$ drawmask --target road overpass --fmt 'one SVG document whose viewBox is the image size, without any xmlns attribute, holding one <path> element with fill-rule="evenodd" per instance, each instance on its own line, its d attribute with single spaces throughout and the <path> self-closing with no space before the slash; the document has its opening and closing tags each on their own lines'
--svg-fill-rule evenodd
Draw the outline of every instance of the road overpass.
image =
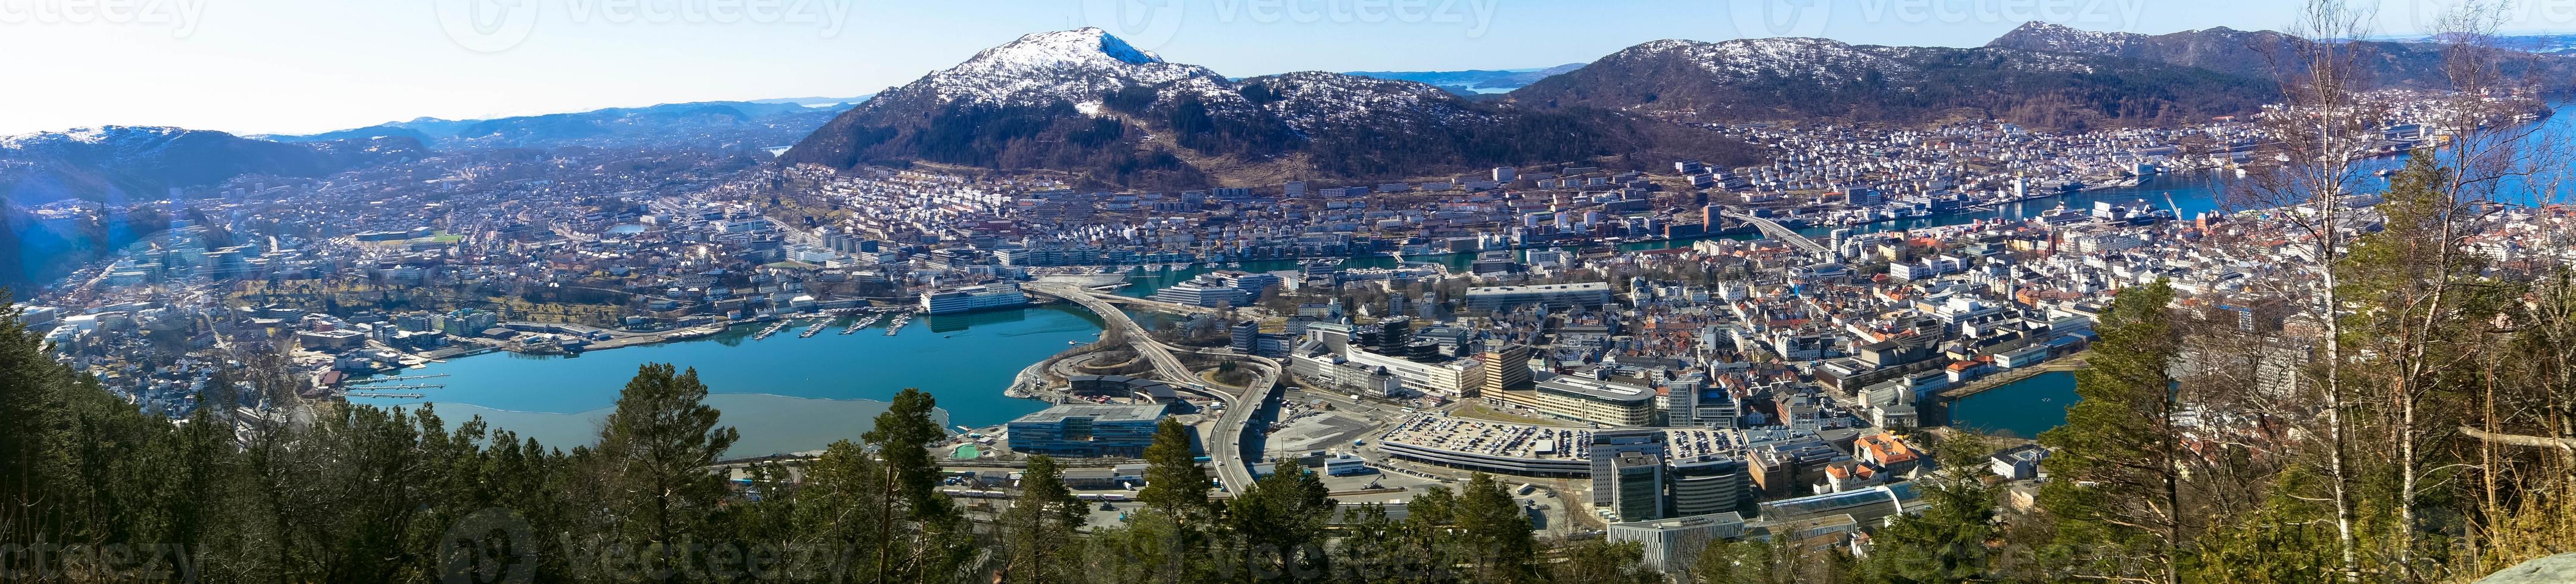
<svg viewBox="0 0 2576 584">
<path fill-rule="evenodd" d="M 1217 477 L 1230 492 L 1239 493 L 1254 481 L 1244 451 L 1244 437 L 1254 415 L 1266 403 L 1284 368 L 1276 361 L 1256 356 L 1235 356 L 1252 362 L 1263 371 L 1240 393 L 1222 391 L 1208 385 L 1184 365 L 1174 354 L 1173 348 L 1155 339 L 1101 293 L 1080 286 L 1050 283 L 1029 283 L 1022 286 L 1024 290 L 1074 302 L 1099 315 L 1153 365 L 1159 375 L 1180 387 L 1215 398 L 1226 406 L 1206 441 L 1206 447 L 1217 468 Z M 1156 302 L 1144 306 L 1160 305 L 1182 306 Z"/>
<path fill-rule="evenodd" d="M 1830 249 L 1772 220 L 1738 212 L 1724 212 L 1723 216 L 1740 220 L 1752 224 L 1768 238 L 1782 241 L 1821 260 L 1830 259 Z"/>
<path fill-rule="evenodd" d="M 1109 303 L 1135 306 L 1151 311 L 1191 315 L 1208 315 L 1218 313 L 1216 308 L 1175 303 L 1150 299 L 1106 294 L 1094 294 L 1095 297 Z"/>
</svg>

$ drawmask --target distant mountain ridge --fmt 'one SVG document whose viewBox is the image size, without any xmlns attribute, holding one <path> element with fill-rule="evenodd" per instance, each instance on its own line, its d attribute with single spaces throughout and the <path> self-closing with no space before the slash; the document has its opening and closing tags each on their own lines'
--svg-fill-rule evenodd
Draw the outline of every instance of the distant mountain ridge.
<svg viewBox="0 0 2576 584">
<path fill-rule="evenodd" d="M 2045 22 L 2032 21 L 1988 43 L 1987 47 L 2058 53 L 2117 57 L 2202 68 L 2251 79 L 2276 80 L 2282 70 L 2299 71 L 2294 54 L 2309 42 L 2297 36 L 2274 31 L 2244 31 L 2223 27 L 2153 35 L 2135 33 L 2087 31 Z M 2361 60 L 2374 87 L 2446 90 L 2453 86 L 2445 68 L 2445 45 L 2428 41 L 2359 40 L 2351 43 L 2367 57 Z M 2508 78 L 2530 82 L 2545 90 L 2562 91 L 2576 87 L 2576 57 L 2534 50 L 2529 57 L 2500 59 L 2497 69 Z M 2523 46 L 2512 38 L 2502 38 L 2498 48 L 2513 50 Z"/>
<path fill-rule="evenodd" d="M 216 184 L 243 175 L 318 177 L 361 166 L 397 161 L 420 155 L 424 151 L 418 140 L 405 136 L 332 139 L 296 144 L 244 138 L 223 132 L 164 127 L 107 126 L 58 132 L 42 132 L 0 138 L 0 197 L 13 204 L 30 205 L 71 198 L 145 200 L 165 198 L 171 188 Z"/>
<path fill-rule="evenodd" d="M 1068 170 L 1096 183 L 1140 187 L 1270 184 L 1289 179 L 1394 180 L 1481 171 L 1492 166 L 1571 161 L 1639 154 L 1731 160 L 1745 157 L 1747 147 L 1709 132 L 1597 110 L 1537 112 L 1474 102 L 1427 84 L 1324 72 L 1301 72 L 1233 80 L 1199 66 L 1168 62 L 1095 28 L 1031 34 L 885 92 L 835 119 L 788 151 L 782 161 L 845 168 L 869 164 L 925 164 L 992 169 Z"/>
<path fill-rule="evenodd" d="M 407 121 L 307 135 L 274 135 L 261 137 L 284 142 L 304 142 L 387 136 L 409 137 L 438 150 L 493 147 L 551 148 L 569 146 L 625 147 L 686 145 L 764 147 L 790 143 L 832 118 L 839 109 L 804 105 L 813 97 L 775 100 L 674 103 L 632 108 L 607 108 L 589 111 L 473 120 L 449 120 L 424 117 Z"/>
<path fill-rule="evenodd" d="M 1592 107 L 1646 113 L 1685 121 L 1721 123 L 1810 119 L 1920 124 L 1952 119 L 2002 119 L 2039 127 L 2069 129 L 2100 125 L 2137 125 L 2205 120 L 2210 116 L 2251 113 L 2275 97 L 2271 85 L 2203 69 L 2115 57 L 2002 48 L 1971 48 L 1866 46 L 1813 38 L 1769 38 L 1709 42 L 1669 39 L 1635 45 L 1568 73 L 1541 80 L 1507 95 L 1511 102 L 1533 108 Z"/>
</svg>

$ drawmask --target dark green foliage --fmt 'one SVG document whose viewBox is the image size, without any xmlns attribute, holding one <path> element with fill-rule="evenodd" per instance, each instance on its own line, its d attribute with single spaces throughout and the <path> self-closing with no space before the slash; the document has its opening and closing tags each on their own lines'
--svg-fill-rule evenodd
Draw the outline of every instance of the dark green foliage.
<svg viewBox="0 0 2576 584">
<path fill-rule="evenodd" d="M 2173 297 L 2171 286 L 2161 282 L 2120 292 L 2098 328 L 2100 337 L 2086 369 L 2077 374 L 2078 403 L 2068 407 L 2068 424 L 2042 434 L 2039 442 L 2056 452 L 2044 463 L 2056 479 L 2044 486 L 2039 503 L 2058 519 L 2058 541 L 2051 544 L 2053 552 L 2071 559 L 2077 573 L 2174 581 L 2174 558 L 2186 527 L 2181 497 L 2181 439 L 2174 422 L 2181 409 L 2170 368 L 2181 348 L 2167 308 Z"/>
<path fill-rule="evenodd" d="M 1159 423 L 1153 443 L 1142 453 L 1149 466 L 1146 474 L 1147 486 L 1141 489 L 1137 498 L 1149 509 L 1188 524 L 1196 524 L 1212 518 L 1213 510 L 1208 499 L 1212 481 L 1195 461 L 1188 430 L 1175 419 L 1166 417 Z"/>
<path fill-rule="evenodd" d="M 717 427 L 719 412 L 701 403 L 708 392 L 693 368 L 682 374 L 669 364 L 648 364 L 629 382 L 607 420 L 597 449 L 589 453 L 609 485 L 607 494 L 613 507 L 627 511 L 614 520 L 619 530 L 631 540 L 661 549 L 649 550 L 644 568 L 649 571 L 671 570 L 686 560 L 683 549 L 685 536 L 702 535 L 726 492 L 725 477 L 705 472 L 739 436 L 731 427 Z"/>
<path fill-rule="evenodd" d="M 1303 468 L 1282 470 L 1260 480 L 1228 502 L 1225 522 L 1232 535 L 1233 556 L 1243 562 L 1249 574 L 1257 579 L 1287 581 L 1321 581 L 1331 568 L 1325 550 L 1327 528 L 1337 506 L 1317 475 Z"/>
<path fill-rule="evenodd" d="M 1021 495 L 1001 519 L 1006 558 L 1001 569 L 1000 580 L 1010 583 L 1049 584 L 1078 581 L 1081 575 L 1070 559 L 1076 557 L 1076 530 L 1087 521 L 1087 509 L 1064 485 L 1061 472 L 1052 457 L 1044 455 L 1031 456 L 1021 483 Z"/>
<path fill-rule="evenodd" d="M 1604 540 L 1588 540 L 1572 545 L 1561 551 L 1562 559 L 1551 567 L 1551 581 L 1608 584 L 1651 584 L 1663 581 L 1661 575 L 1643 567 L 1643 547 L 1637 543 L 1611 543 Z"/>
</svg>

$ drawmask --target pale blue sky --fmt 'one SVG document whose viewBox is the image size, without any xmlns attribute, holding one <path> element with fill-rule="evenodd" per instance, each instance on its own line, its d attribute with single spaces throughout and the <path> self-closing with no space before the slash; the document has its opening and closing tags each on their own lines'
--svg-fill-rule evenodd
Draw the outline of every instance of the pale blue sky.
<svg viewBox="0 0 2576 584">
<path fill-rule="evenodd" d="M 2281 28 L 2292 19 L 2293 0 L 945 0 L 131 0 L 134 12 L 100 13 L 99 0 L 0 0 L 0 51 L 11 86 L 0 94 L 0 134 L 105 124 L 168 125 L 249 133 L 322 131 L 422 116 L 475 118 L 687 101 L 866 94 L 899 84 L 1029 32 L 1098 25 L 1170 60 L 1205 65 L 1233 77 L 1301 70 L 1429 70 L 1538 67 L 1589 60 L 1639 42 L 1663 38 L 1710 40 L 1765 36 L 1823 36 L 1857 43 L 1974 46 L 2034 18 L 2087 29 L 2156 33 L 2210 27 Z M 2417 14 L 2459 0 L 2382 0 L 2380 32 L 2416 32 Z M 2549 12 L 2550 2 L 2524 2 L 2540 6 L 2515 17 L 2515 28 L 2576 31 L 2576 13 Z M 1826 3 L 1806 11 L 1779 10 L 1766 26 L 1761 7 L 1765 4 Z M 485 26 L 470 24 L 479 5 Z"/>
</svg>

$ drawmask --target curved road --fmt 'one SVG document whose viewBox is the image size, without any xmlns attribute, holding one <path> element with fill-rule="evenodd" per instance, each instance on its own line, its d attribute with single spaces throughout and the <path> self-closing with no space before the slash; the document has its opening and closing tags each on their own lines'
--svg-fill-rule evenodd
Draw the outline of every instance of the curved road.
<svg viewBox="0 0 2576 584">
<path fill-rule="evenodd" d="M 1254 413 L 1262 407 L 1284 369 L 1277 361 L 1255 356 L 1241 356 L 1253 360 L 1265 370 L 1240 394 L 1228 393 L 1206 385 L 1173 354 L 1173 348 L 1153 338 L 1124 312 L 1093 290 L 1074 285 L 1043 283 L 1026 283 L 1022 289 L 1074 302 L 1097 314 L 1139 350 L 1165 379 L 1199 393 L 1213 396 L 1226 405 L 1206 446 L 1217 468 L 1217 477 L 1229 492 L 1239 493 L 1254 481 L 1243 453 L 1243 440 Z"/>
</svg>

